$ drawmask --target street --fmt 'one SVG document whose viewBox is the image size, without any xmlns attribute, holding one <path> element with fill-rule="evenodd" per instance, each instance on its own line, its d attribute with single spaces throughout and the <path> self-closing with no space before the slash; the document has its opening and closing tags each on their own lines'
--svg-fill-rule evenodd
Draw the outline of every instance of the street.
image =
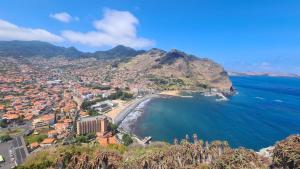
<svg viewBox="0 0 300 169">
<path fill-rule="evenodd" d="M 13 148 L 15 151 L 16 164 L 18 165 L 24 162 L 26 158 L 26 157 L 28 154 L 25 143 L 23 137 L 24 136 L 18 136 L 14 138 L 12 142 Z"/>
</svg>

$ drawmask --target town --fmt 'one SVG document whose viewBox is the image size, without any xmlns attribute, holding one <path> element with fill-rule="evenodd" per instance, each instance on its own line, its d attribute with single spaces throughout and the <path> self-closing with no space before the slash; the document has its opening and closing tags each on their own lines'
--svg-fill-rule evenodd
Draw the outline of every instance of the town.
<svg viewBox="0 0 300 169">
<path fill-rule="evenodd" d="M 1 114 L 0 125 L 1 129 L 0 138 L 1 143 L 0 148 L 2 162 L 6 166 L 13 167 L 23 163 L 29 155 L 51 146 L 83 143 L 96 143 L 102 146 L 107 146 L 111 144 L 121 144 L 128 145 L 134 142 L 145 144 L 150 140 L 149 138 L 144 142 L 128 133 L 124 131 L 117 129 L 117 124 L 121 121 L 115 122 L 120 112 L 135 102 L 138 103 L 145 95 L 154 91 L 139 88 L 141 84 L 126 85 L 122 80 L 118 81 L 116 77 L 112 82 L 109 77 L 103 77 L 109 73 L 113 68 L 109 64 L 92 60 L 83 60 L 69 61 L 57 58 L 52 61 L 36 60 L 31 62 L 35 64 L 23 64 L 22 61 L 6 59 L 1 59 L 0 90 L 0 116 Z"/>
</svg>

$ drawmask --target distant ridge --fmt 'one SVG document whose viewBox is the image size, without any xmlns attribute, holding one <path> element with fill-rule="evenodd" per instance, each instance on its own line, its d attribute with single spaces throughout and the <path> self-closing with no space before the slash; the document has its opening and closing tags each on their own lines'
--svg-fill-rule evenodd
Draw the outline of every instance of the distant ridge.
<svg viewBox="0 0 300 169">
<path fill-rule="evenodd" d="M 277 77 L 295 77 L 300 78 L 300 74 L 290 73 L 284 73 L 268 72 L 228 72 L 229 76 L 262 76 Z"/>
<path fill-rule="evenodd" d="M 61 56 L 72 57 L 77 58 L 83 55 L 84 53 L 77 50 L 76 48 L 72 47 L 68 48 L 56 46 L 46 42 L 36 41 L 0 41 L 0 55 L 3 56 L 22 57 L 26 57 L 41 56 L 46 58 L 50 58 L 56 56 Z"/>
<path fill-rule="evenodd" d="M 93 53 L 86 52 L 82 52 L 78 50 L 74 47 L 67 48 L 54 45 L 46 42 L 36 41 L 0 41 L 0 56 L 11 57 L 26 57 L 24 58 L 33 57 L 37 57 L 50 58 L 59 56 L 63 56 L 69 59 L 85 58 L 92 57 L 99 59 L 126 59 L 137 55 L 146 52 L 142 50 L 137 50 L 127 47 L 119 45 L 109 50 L 103 51 L 97 51 Z"/>
</svg>

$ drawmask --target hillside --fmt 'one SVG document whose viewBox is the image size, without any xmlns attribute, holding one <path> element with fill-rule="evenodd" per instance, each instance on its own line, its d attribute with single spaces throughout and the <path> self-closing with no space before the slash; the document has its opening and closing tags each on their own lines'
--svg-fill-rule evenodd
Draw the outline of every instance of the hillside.
<svg viewBox="0 0 300 169">
<path fill-rule="evenodd" d="M 157 49 L 152 49 L 145 53 L 138 55 L 127 62 L 120 64 L 112 79 L 117 78 L 122 78 L 125 82 L 131 81 L 129 82 L 148 84 L 146 85 L 150 86 L 155 89 L 162 90 L 174 90 L 172 89 L 181 90 L 194 90 L 206 88 L 216 88 L 224 92 L 228 92 L 231 90 L 232 84 L 228 76 L 226 71 L 219 65 L 211 60 L 207 59 L 201 58 L 196 57 L 177 50 L 173 50 L 169 52 Z"/>
<path fill-rule="evenodd" d="M 271 156 L 267 157 L 262 156 L 251 150 L 243 148 L 234 149 L 229 147 L 226 142 L 216 141 L 209 143 L 201 141 L 196 138 L 192 141 L 187 140 L 183 140 L 178 144 L 170 145 L 166 143 L 155 143 L 144 148 L 140 146 L 134 145 L 127 147 L 120 145 L 110 145 L 106 148 L 95 145 L 84 145 L 62 146 L 55 148 L 51 148 L 38 152 L 30 157 L 22 166 L 18 166 L 19 169 L 46 168 L 51 168 L 69 169 L 73 168 L 80 169 L 82 168 L 91 169 L 101 168 L 108 169 L 122 168 L 127 169 L 144 169 L 161 168 L 168 169 L 183 168 L 194 169 L 198 168 L 223 169 L 227 168 L 236 169 L 247 169 L 286 168 L 300 168 L 300 135 L 295 135 L 289 137 L 282 141 L 276 144 Z"/>
</svg>

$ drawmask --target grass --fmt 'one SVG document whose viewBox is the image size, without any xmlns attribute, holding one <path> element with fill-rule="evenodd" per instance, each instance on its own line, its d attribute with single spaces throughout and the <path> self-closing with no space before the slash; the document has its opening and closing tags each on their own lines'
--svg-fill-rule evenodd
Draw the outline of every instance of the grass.
<svg viewBox="0 0 300 169">
<path fill-rule="evenodd" d="M 6 131 L 0 132 L 0 135 L 4 135 L 7 134 L 11 136 L 19 135 L 20 133 L 24 132 L 25 129 L 21 128 L 13 128 L 15 129 L 11 129 Z"/>
<path fill-rule="evenodd" d="M 34 142 L 39 142 L 39 143 L 43 141 L 44 139 L 48 137 L 46 134 L 40 134 L 36 135 L 32 135 L 26 136 L 24 138 L 26 143 L 29 144 L 33 143 Z"/>
</svg>

